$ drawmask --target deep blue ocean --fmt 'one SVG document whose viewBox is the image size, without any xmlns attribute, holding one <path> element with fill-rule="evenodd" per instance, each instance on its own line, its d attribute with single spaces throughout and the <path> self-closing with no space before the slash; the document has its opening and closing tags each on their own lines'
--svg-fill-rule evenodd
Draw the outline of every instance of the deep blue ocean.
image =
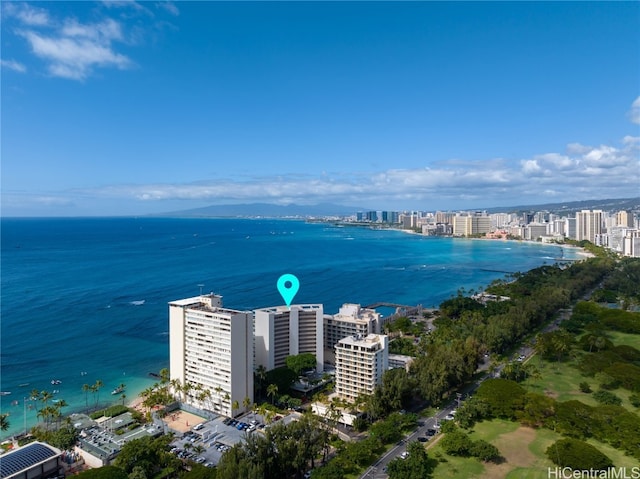
<svg viewBox="0 0 640 479">
<path fill-rule="evenodd" d="M 147 374 L 168 366 L 168 302 L 212 291 L 222 295 L 225 307 L 246 310 L 283 304 L 275 285 L 281 274 L 292 273 L 300 279 L 300 289 L 293 303 L 323 303 L 325 313 L 335 313 L 344 302 L 367 304 L 382 301 L 412 305 L 436 306 L 462 287 L 478 289 L 510 272 L 525 271 L 561 257 L 575 258 L 573 249 L 527 243 L 424 237 L 403 232 L 282 220 L 131 218 L 22 219 L 4 218 L 1 222 L 1 361 L 0 390 L 12 393 L 1 397 L 1 412 L 10 412 L 11 434 L 24 430 L 24 409 L 28 427 L 37 420 L 28 398 L 32 389 L 60 390 L 56 396 L 70 404 L 66 412 L 84 408 L 86 399 L 81 387 L 100 379 L 105 384 L 99 394 L 100 403 L 115 402 L 120 398 L 109 393 L 122 382 L 126 384 L 127 401 L 154 382 Z M 63 383 L 52 387 L 52 379 L 59 379 Z M 91 405 L 97 397 L 90 394 L 88 400 Z"/>
</svg>

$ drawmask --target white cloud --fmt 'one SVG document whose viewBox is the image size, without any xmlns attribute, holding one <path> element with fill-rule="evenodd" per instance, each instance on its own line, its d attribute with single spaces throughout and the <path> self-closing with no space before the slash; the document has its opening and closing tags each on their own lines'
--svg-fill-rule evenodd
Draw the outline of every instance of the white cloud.
<svg viewBox="0 0 640 479">
<path fill-rule="evenodd" d="M 24 73 L 27 71 L 26 66 L 14 60 L 1 60 L 0 62 L 2 66 L 3 67 L 8 68 L 17 72 Z"/>
<path fill-rule="evenodd" d="M 101 4 L 111 12 L 101 9 L 93 9 L 92 16 L 101 15 L 97 21 L 87 22 L 74 17 L 55 17 L 50 11 L 24 3 L 3 2 L 2 18 L 11 18 L 16 22 L 15 28 L 8 29 L 3 24 L 5 35 L 14 34 L 25 39 L 34 55 L 44 61 L 46 70 L 53 76 L 77 80 L 84 80 L 90 76 L 99 68 L 113 68 L 124 69 L 132 66 L 134 62 L 120 50 L 118 43 L 131 46 L 143 43 L 156 30 L 164 28 L 169 24 L 165 21 L 141 22 L 140 17 L 156 17 L 150 9 L 135 1 L 106 1 Z M 178 8 L 170 2 L 164 2 L 156 5 L 166 16 L 179 14 Z M 5 67 L 19 70 L 21 63 L 2 63 Z M 116 12 L 118 20 L 111 18 L 112 12 Z"/>
<path fill-rule="evenodd" d="M 180 14 L 179 10 L 175 4 L 173 2 L 169 1 L 161 1 L 163 2 L 158 2 L 156 5 L 160 8 L 164 9 L 166 11 L 175 16 L 177 16 Z"/>
<path fill-rule="evenodd" d="M 640 95 L 632 104 L 631 109 L 629 112 L 629 117 L 631 121 L 632 122 L 636 124 L 640 124 Z"/>
<path fill-rule="evenodd" d="M 94 24 L 81 24 L 74 20 L 68 21 L 56 35 L 42 34 L 33 30 L 21 31 L 20 33 L 29 43 L 34 54 L 47 62 L 49 73 L 54 76 L 79 80 L 83 80 L 90 75 L 95 67 L 114 67 L 123 69 L 132 65 L 131 59 L 114 51 L 112 44 L 113 40 L 122 40 L 122 33 L 120 25 L 112 19 L 108 19 L 102 22 Z"/>
<path fill-rule="evenodd" d="M 218 178 L 214 180 L 179 184 L 120 185 L 80 192 L 84 195 L 95 195 L 103 198 L 120 199 L 126 198 L 146 202 L 177 200 L 195 200 L 214 203 L 243 202 L 299 203 L 304 204 L 328 202 L 367 206 L 402 205 L 417 208 L 434 202 L 451 204 L 464 202 L 477 207 L 499 204 L 520 204 L 529 198 L 532 202 L 538 201 L 541 194 L 551 198 L 579 199 L 605 197 L 637 196 L 640 179 L 639 142 L 625 137 L 621 147 L 603 145 L 592 147 L 580 145 L 579 154 L 568 155 L 548 153 L 516 162 L 509 162 L 503 159 L 471 162 L 443 162 L 436 167 L 409 169 L 394 169 L 366 174 L 361 173 L 333 175 L 328 171 L 318 175 L 280 175 L 272 177 L 256 177 L 243 180 Z"/>
<path fill-rule="evenodd" d="M 541 173 L 542 169 L 535 158 L 530 160 L 522 160 L 522 170 L 525 175 L 537 175 Z"/>
<path fill-rule="evenodd" d="M 22 24 L 34 27 L 39 27 L 48 26 L 51 22 L 48 12 L 44 8 L 35 7 L 26 3 L 21 3 L 3 2 L 3 13 L 8 16 L 17 18 Z"/>
</svg>

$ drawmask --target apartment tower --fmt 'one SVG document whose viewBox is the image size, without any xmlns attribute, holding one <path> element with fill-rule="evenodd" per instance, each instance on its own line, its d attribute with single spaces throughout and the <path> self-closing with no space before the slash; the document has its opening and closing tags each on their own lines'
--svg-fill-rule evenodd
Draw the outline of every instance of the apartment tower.
<svg viewBox="0 0 640 479">
<path fill-rule="evenodd" d="M 192 405 L 231 417 L 245 410 L 242 404 L 247 397 L 253 404 L 253 382 L 254 360 L 253 337 L 253 314 L 249 311 L 239 311 L 223 308 L 221 295 L 210 294 L 169 302 L 170 363 L 170 380 L 178 380 L 181 385 L 187 385 L 187 389 L 182 394 L 183 400 Z M 235 400 L 241 406 L 236 409 L 232 407 Z"/>
<path fill-rule="evenodd" d="M 323 304 L 308 304 L 306 305 L 297 305 L 272 307 L 255 310 L 255 359 L 256 365 L 261 365 L 270 370 L 286 365 L 286 356 L 310 353 L 316 356 L 316 371 L 323 371 L 324 356 L 323 351 Z"/>
<path fill-rule="evenodd" d="M 335 391 L 342 398 L 349 400 L 354 400 L 361 394 L 369 395 L 373 393 L 376 385 L 381 383 L 383 373 L 389 369 L 388 340 L 388 335 L 371 334 L 366 336 L 350 336 L 342 339 L 337 343 L 335 348 L 336 362 Z"/>
</svg>

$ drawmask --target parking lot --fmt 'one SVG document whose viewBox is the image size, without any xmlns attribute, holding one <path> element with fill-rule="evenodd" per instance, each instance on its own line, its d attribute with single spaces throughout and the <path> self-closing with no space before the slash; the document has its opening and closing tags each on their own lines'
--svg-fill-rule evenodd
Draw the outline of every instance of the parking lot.
<svg viewBox="0 0 640 479">
<path fill-rule="evenodd" d="M 181 459 L 189 459 L 208 467 L 212 467 L 218 464 L 223 454 L 236 444 L 242 442 L 247 434 L 258 434 L 267 427 L 260 415 L 250 413 L 235 419 L 221 417 L 196 424 L 180 438 L 175 440 L 171 444 L 171 452 Z"/>
</svg>

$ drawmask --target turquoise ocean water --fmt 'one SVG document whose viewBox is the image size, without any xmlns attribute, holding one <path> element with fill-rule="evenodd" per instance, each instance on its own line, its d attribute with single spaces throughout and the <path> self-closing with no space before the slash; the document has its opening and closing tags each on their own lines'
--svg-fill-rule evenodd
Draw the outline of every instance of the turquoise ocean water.
<svg viewBox="0 0 640 479">
<path fill-rule="evenodd" d="M 0 397 L 2 413 L 10 412 L 11 434 L 24 430 L 26 409 L 27 428 L 37 420 L 28 398 L 32 389 L 60 390 L 56 396 L 70 404 L 66 412 L 84 408 L 86 400 L 81 385 L 101 379 L 105 385 L 97 398 L 90 394 L 88 404 L 114 402 L 120 398 L 109 393 L 121 383 L 127 384 L 127 401 L 154 382 L 147 374 L 168 366 L 168 302 L 197 294 L 212 291 L 222 295 L 225 307 L 244 310 L 283 304 L 275 285 L 280 274 L 293 273 L 300 279 L 300 289 L 293 303 L 322 303 L 326 313 L 335 313 L 343 302 L 353 302 L 365 305 L 380 301 L 431 307 L 452 296 L 460 287 L 477 289 L 512 272 L 525 271 L 561 257 L 572 258 L 573 249 L 525 243 L 424 237 L 403 232 L 278 220 L 131 218 L 1 219 L 1 363 L 0 390 L 12 393 Z M 63 382 L 55 387 L 50 383 L 54 378 Z"/>
</svg>

